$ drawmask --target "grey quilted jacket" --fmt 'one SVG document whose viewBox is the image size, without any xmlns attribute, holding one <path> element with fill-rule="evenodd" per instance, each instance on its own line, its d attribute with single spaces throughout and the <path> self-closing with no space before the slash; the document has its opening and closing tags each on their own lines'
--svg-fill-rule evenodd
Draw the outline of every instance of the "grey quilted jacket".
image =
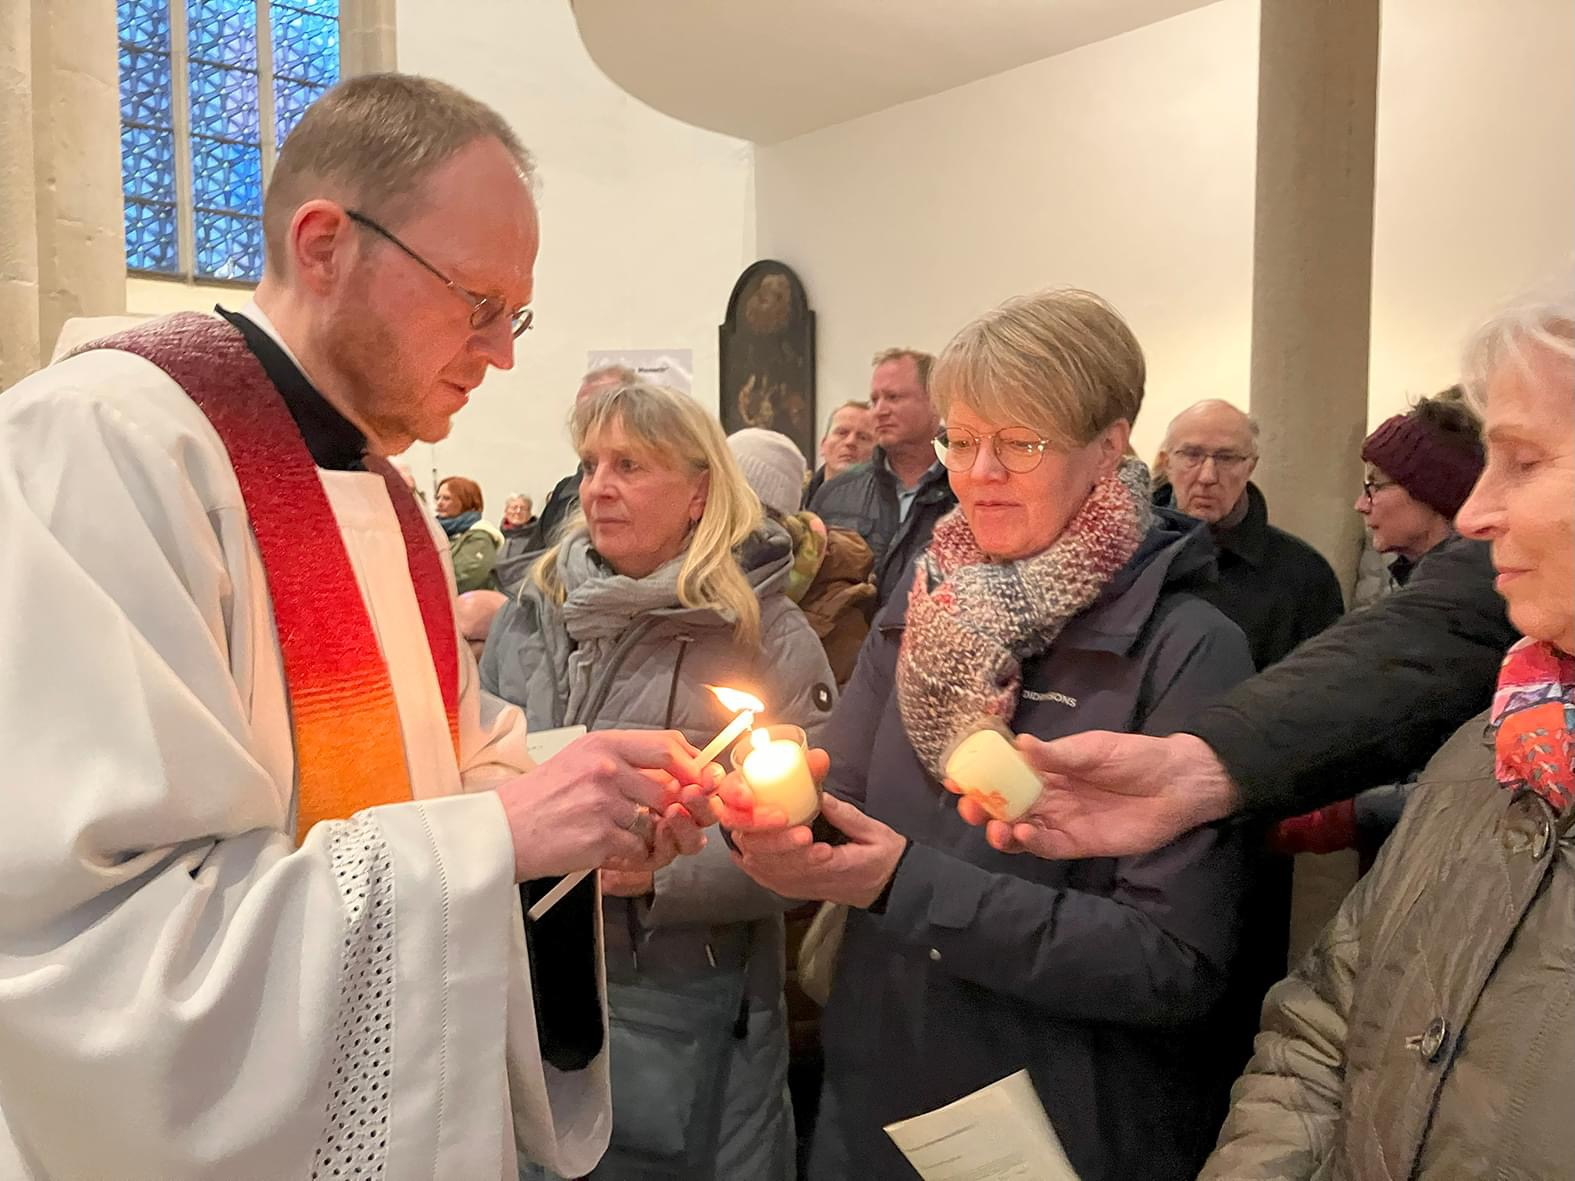
<svg viewBox="0 0 1575 1181">
<path fill-rule="evenodd" d="M 593 1176 L 600 1181 L 673 1177 L 691 1181 L 785 1181 L 792 1176 L 792 1121 L 785 1088 L 787 1064 L 782 899 L 752 882 L 734 866 L 714 831 L 706 849 L 657 873 L 654 894 L 645 899 L 606 898 L 603 903 L 613 1038 L 614 1146 Z M 565 541 L 566 604 L 554 604 L 530 580 L 496 618 L 482 659 L 482 683 L 487 690 L 524 708 L 532 731 L 582 723 L 590 729 L 677 729 L 701 747 L 731 720 L 705 686 L 720 685 L 748 689 L 768 705 L 767 720 L 801 725 L 814 737 L 835 703 L 836 688 L 820 642 L 802 612 L 782 593 L 793 559 L 787 531 L 768 521 L 736 554 L 761 602 L 762 643 L 756 651 L 741 651 L 732 639 L 732 621 L 709 609 L 684 608 L 676 599 L 677 560 L 643 580 L 620 577 L 599 562 L 583 532 Z M 720 1029 L 723 1068 L 706 1052 Z"/>
</svg>

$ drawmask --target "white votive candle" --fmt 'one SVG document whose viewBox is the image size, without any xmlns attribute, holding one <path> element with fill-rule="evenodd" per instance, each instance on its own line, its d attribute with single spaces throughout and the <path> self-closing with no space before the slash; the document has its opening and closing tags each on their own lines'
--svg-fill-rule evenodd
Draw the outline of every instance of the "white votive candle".
<svg viewBox="0 0 1575 1181">
<path fill-rule="evenodd" d="M 984 727 L 969 735 L 955 746 L 945 762 L 946 776 L 995 819 L 1010 822 L 1020 819 L 1038 798 L 1043 787 L 1040 778 L 1003 732 L 993 727 Z"/>
<path fill-rule="evenodd" d="M 773 732 L 788 732 L 796 736 L 803 734 L 797 727 L 771 727 L 753 732 L 747 745 L 742 742 L 735 751 L 735 762 L 742 755 L 738 768 L 751 791 L 757 808 L 770 807 L 784 812 L 789 825 L 808 824 L 820 812 L 820 792 L 809 769 L 803 740 L 792 737 L 774 737 Z"/>
</svg>

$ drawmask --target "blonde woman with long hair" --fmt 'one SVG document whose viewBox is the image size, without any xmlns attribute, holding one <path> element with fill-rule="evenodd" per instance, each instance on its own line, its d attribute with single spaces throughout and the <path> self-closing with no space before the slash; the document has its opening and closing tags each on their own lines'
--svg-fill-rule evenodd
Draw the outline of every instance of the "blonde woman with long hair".
<svg viewBox="0 0 1575 1181">
<path fill-rule="evenodd" d="M 833 678 L 817 636 L 784 591 L 794 559 L 787 531 L 764 517 L 715 420 L 685 394 L 639 383 L 603 391 L 576 404 L 570 430 L 581 464 L 581 515 L 538 563 L 516 600 L 505 606 L 493 628 L 481 669 L 484 688 L 524 708 L 532 731 L 581 724 L 593 729 L 677 729 L 701 747 L 731 719 L 706 686 L 744 687 L 766 703 L 770 721 L 801 725 L 814 737 L 835 699 Z M 593 1177 L 786 1181 L 793 1176 L 793 1133 L 786 1085 L 787 1053 L 781 899 L 747 879 L 715 838 L 701 853 L 655 874 L 601 873 L 611 1012 L 614 1125 L 611 1149 Z M 563 904 L 595 905 L 588 886 Z"/>
</svg>

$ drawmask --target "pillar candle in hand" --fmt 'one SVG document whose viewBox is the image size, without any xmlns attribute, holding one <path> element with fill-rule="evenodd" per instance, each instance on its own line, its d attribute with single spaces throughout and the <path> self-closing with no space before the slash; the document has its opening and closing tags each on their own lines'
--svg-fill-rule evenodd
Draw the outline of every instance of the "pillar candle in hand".
<svg viewBox="0 0 1575 1181">
<path fill-rule="evenodd" d="M 986 726 L 965 737 L 952 748 L 945 760 L 946 776 L 995 819 L 1010 822 L 1019 820 L 1038 798 L 1043 786 L 1038 774 L 1032 769 L 1004 731 L 994 726 Z"/>
<path fill-rule="evenodd" d="M 809 824 L 820 812 L 820 791 L 807 764 L 804 732 L 800 727 L 780 725 L 754 731 L 748 740 L 734 747 L 733 762 L 751 791 L 757 808 L 770 807 L 784 812 L 789 825 Z"/>
</svg>

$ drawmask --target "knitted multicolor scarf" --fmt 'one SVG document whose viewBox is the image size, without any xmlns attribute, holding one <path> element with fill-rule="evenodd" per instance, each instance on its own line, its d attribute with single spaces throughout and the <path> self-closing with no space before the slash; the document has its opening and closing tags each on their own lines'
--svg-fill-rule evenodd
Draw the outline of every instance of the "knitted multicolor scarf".
<svg viewBox="0 0 1575 1181">
<path fill-rule="evenodd" d="M 899 708 L 908 737 L 926 768 L 939 778 L 949 746 L 990 719 L 1008 723 L 1015 711 L 1020 688 L 1022 662 L 1047 650 L 1069 620 L 1092 604 L 1110 581 L 1135 554 L 1152 521 L 1147 467 L 1127 458 L 1115 474 L 1098 483 L 1056 541 L 1039 554 L 1012 563 L 992 562 L 979 548 L 960 509 L 938 521 L 911 592 L 896 678 Z"/>
<path fill-rule="evenodd" d="M 1575 657 L 1545 642 L 1524 639 L 1510 649 L 1502 665 L 1492 709 L 1492 722 L 1495 728 L 1495 776 L 1501 785 L 1511 790 L 1528 789 L 1543 797 L 1556 812 L 1568 809 L 1575 798 Z"/>
<path fill-rule="evenodd" d="M 87 345 L 129 351 L 157 365 L 193 399 L 219 435 L 236 475 L 262 559 L 286 675 L 294 731 L 297 772 L 296 836 L 300 841 L 319 820 L 346 817 L 364 808 L 412 798 L 400 720 L 387 667 L 314 461 L 281 395 L 235 328 L 212 317 L 187 312 Z M 458 748 L 458 665 L 456 629 L 448 583 L 422 510 L 388 462 L 369 455 L 365 466 L 385 479 L 404 537 L 408 562 L 456 752 Z"/>
</svg>

